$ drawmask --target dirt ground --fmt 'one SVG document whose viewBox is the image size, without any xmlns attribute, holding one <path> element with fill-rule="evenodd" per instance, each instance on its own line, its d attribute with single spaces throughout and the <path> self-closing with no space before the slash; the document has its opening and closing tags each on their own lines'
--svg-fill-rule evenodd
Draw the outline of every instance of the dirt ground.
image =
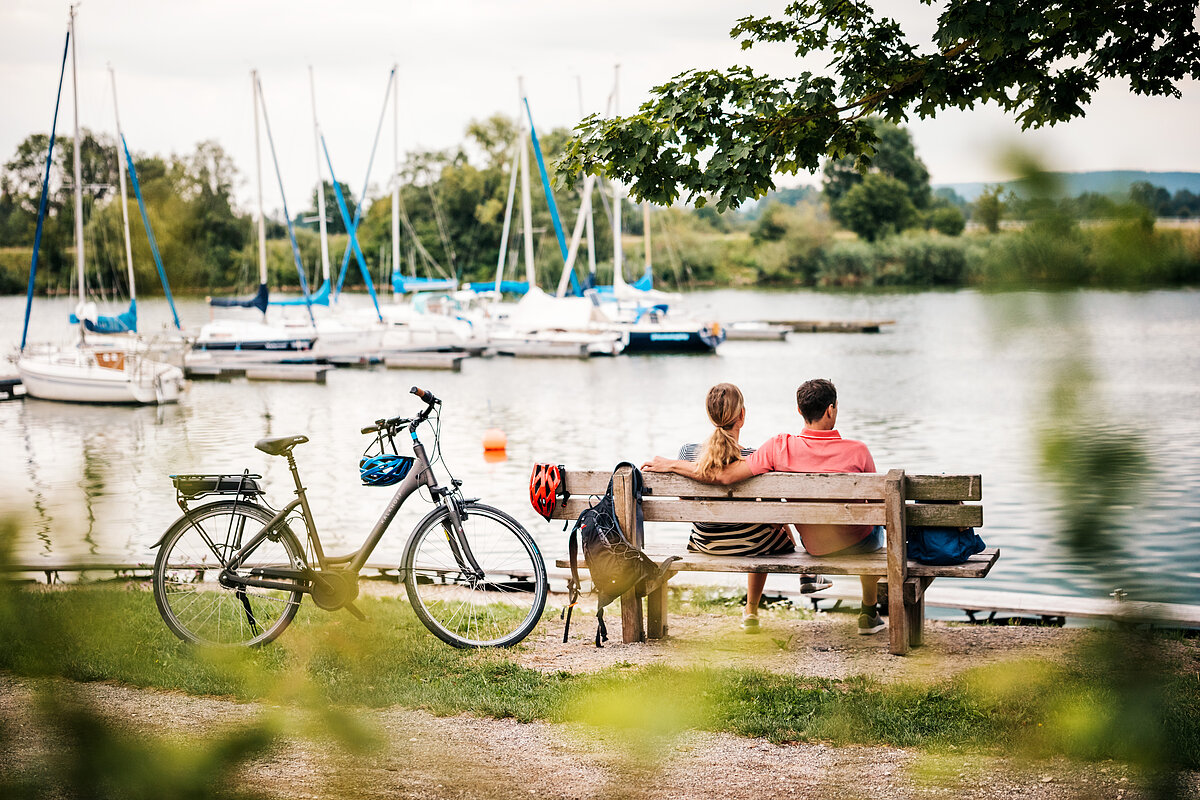
<svg viewBox="0 0 1200 800">
<path fill-rule="evenodd" d="M 669 743 L 650 763 L 583 726 L 460 717 L 439 718 L 416 710 L 390 709 L 365 712 L 385 737 L 385 746 L 363 758 L 309 738 L 290 738 L 244 768 L 245 787 L 269 797 L 286 798 L 622 798 L 881 798 L 1118 798 L 1141 798 L 1133 772 L 1117 763 L 1080 764 L 1059 760 L 1029 763 L 984 756 L 926 755 L 891 747 L 835 747 L 818 743 L 775 745 L 764 741 L 721 734 L 690 732 Z M 195 731 L 211 732 L 252 720 L 268 710 L 258 705 L 97 683 L 62 685 L 114 723 L 137 731 L 185 739 Z M 0 675 L 0 719 L 8 719 L 16 744 L 6 758 L 25 759 L 54 744 L 45 740 L 27 716 L 35 687 L 46 683 Z M 1200 790 L 1200 781 L 1190 776 L 1192 790 Z"/>
</svg>

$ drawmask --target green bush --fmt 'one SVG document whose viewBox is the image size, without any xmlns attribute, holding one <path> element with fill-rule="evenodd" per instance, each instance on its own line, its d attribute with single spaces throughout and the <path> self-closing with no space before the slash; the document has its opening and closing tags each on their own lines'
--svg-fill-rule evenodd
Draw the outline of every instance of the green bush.
<svg viewBox="0 0 1200 800">
<path fill-rule="evenodd" d="M 30 248 L 11 247 L 13 248 L 0 248 L 0 294 L 17 294 L 24 293 L 26 289 L 32 253 Z"/>
<path fill-rule="evenodd" d="M 817 285 L 830 287 L 874 286 L 874 278 L 878 271 L 878 249 L 860 240 L 849 242 L 838 242 L 827 248 L 821 253 L 815 277 Z"/>
<path fill-rule="evenodd" d="M 875 280 L 878 285 L 928 286 L 959 286 L 964 284 L 967 273 L 966 247 L 961 240 L 935 235 L 894 237 L 879 244 L 881 269 Z"/>
<path fill-rule="evenodd" d="M 925 225 L 927 229 L 931 229 L 948 236 L 959 236 L 965 228 L 965 218 L 961 210 L 951 205 L 943 205 L 930 209 L 925 215 Z"/>
</svg>

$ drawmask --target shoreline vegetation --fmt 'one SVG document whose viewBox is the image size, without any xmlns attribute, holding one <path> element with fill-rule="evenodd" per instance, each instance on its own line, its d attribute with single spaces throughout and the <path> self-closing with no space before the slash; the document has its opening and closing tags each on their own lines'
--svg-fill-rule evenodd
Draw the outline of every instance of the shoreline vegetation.
<svg viewBox="0 0 1200 800">
<path fill-rule="evenodd" d="M 739 209 L 718 213 L 712 206 L 656 208 L 650 214 L 656 283 L 671 290 L 749 286 L 789 288 L 1157 288 L 1200 285 L 1200 196 L 1183 188 L 1172 194 L 1148 183 L 1134 183 L 1126 193 L 1067 196 L 1054 175 L 1031 168 L 1016 189 L 992 185 L 970 203 L 950 189 L 933 190 L 907 130 L 876 120 L 879 144 L 872 167 L 861 173 L 851 158 L 825 162 L 822 187 L 777 190 Z M 404 272 L 482 282 L 493 278 L 505 207 L 509 144 L 518 133 L 514 120 L 498 115 L 470 123 L 463 145 L 443 151 L 411 153 L 401 167 L 402 265 Z M 207 140 L 185 155 L 135 157 L 141 186 L 172 291 L 185 296 L 251 293 L 259 283 L 252 211 L 238 208 L 233 189 L 244 179 L 218 143 Z M 84 131 L 82 153 L 89 293 L 98 298 L 127 295 L 115 144 L 111 137 Z M 48 136 L 29 136 L 0 170 L 0 294 L 21 294 L 27 286 Z M 58 295 L 70 290 L 74 260 L 73 219 L 69 176 L 73 141 L 58 137 L 35 290 Z M 391 195 L 370 197 L 357 235 L 373 281 L 386 291 L 391 271 Z M 267 215 L 268 282 L 282 291 L 299 285 L 284 219 Z M 540 283 L 556 284 L 561 263 L 548 209 L 539 192 L 532 215 Z M 320 284 L 316 190 L 293 222 L 307 280 L 314 289 Z M 140 294 L 162 293 L 135 202 L 130 201 L 133 256 Z M 622 216 L 627 279 L 644 269 L 642 209 L 625 201 Z M 611 204 L 596 202 L 596 258 L 600 283 L 612 282 Z M 332 271 L 339 272 L 348 241 L 344 223 L 335 211 L 329 221 Z M 558 128 L 540 137 L 549 161 L 563 154 L 571 132 Z M 559 188 L 556 196 L 564 221 L 573 221 L 581 201 L 576 193 Z M 352 259 L 346 285 L 366 286 Z M 509 264 L 518 264 L 519 229 L 510 240 Z M 332 184 L 325 182 L 326 208 L 338 208 Z M 343 184 L 351 216 L 361 201 Z"/>
</svg>

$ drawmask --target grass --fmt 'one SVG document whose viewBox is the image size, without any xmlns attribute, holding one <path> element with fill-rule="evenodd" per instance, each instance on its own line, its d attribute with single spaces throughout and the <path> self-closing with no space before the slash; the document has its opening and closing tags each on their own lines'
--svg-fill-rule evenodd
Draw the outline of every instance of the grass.
<svg viewBox="0 0 1200 800">
<path fill-rule="evenodd" d="M 402 598 L 363 597 L 359 603 L 370 619 L 366 624 L 304 604 L 295 622 L 275 644 L 252 651 L 216 651 L 190 647 L 176 640 L 161 622 L 149 592 L 109 588 L 90 588 L 64 591 L 0 593 L 0 668 L 23 676 L 58 676 L 79 681 L 114 681 L 130 685 L 283 704 L 370 708 L 398 705 L 444 715 L 463 713 L 528 721 L 576 722 L 636 732 L 634 737 L 650 742 L 693 728 L 765 738 L 775 742 L 820 740 L 838 744 L 881 744 L 934 750 L 963 747 L 1043 757 L 1051 754 L 1200 767 L 1200 682 L 1195 675 L 1147 674 L 1130 661 L 1132 675 L 1099 676 L 1095 670 L 1033 663 L 974 669 L 957 678 L 917 684 L 882 684 L 866 678 L 834 680 L 775 674 L 754 669 L 618 665 L 594 674 L 546 673 L 520 667 L 509 651 L 463 651 L 450 649 L 425 631 Z"/>
</svg>

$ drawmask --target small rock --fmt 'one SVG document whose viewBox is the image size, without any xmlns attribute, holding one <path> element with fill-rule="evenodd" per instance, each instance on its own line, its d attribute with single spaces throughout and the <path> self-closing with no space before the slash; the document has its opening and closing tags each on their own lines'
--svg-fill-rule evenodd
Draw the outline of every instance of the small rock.
<svg viewBox="0 0 1200 800">
<path fill-rule="evenodd" d="M 1048 775 L 1046 776 L 1042 776 L 1041 781 L 1043 783 L 1048 783 L 1052 781 L 1053 777 Z"/>
</svg>

